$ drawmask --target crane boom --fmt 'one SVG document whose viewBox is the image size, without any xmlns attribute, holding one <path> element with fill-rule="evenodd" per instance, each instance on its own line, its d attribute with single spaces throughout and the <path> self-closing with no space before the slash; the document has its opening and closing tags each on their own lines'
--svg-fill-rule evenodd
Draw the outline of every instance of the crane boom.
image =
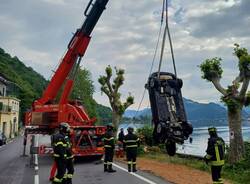
<svg viewBox="0 0 250 184">
<path fill-rule="evenodd" d="M 93 5 L 93 0 L 90 0 L 90 1 L 84 13 L 86 17 L 86 18 L 83 24 L 80 29 L 78 29 L 72 38 L 69 44 L 68 45 L 68 49 L 61 62 L 58 68 L 52 78 L 45 91 L 44 92 L 42 97 L 34 102 L 34 107 L 37 105 L 42 106 L 40 105 L 49 104 L 54 100 L 65 81 L 67 77 L 68 77 L 74 66 L 79 59 L 79 62 L 84 55 L 86 51 L 91 38 L 90 36 L 93 30 L 104 10 L 109 0 L 96 0 Z M 71 83 L 71 87 L 68 88 L 72 88 L 72 81 Z M 92 7 L 90 11 L 89 10 L 92 5 Z"/>
</svg>

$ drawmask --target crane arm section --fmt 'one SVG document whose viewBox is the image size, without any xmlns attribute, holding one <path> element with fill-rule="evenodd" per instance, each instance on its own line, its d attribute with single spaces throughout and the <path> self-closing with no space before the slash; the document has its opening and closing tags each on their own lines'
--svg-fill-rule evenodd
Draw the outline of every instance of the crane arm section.
<svg viewBox="0 0 250 184">
<path fill-rule="evenodd" d="M 68 49 L 55 73 L 52 78 L 45 91 L 44 92 L 42 97 L 34 102 L 33 107 L 39 105 L 39 106 L 51 103 L 56 97 L 59 91 L 72 70 L 78 59 L 83 57 L 86 51 L 91 38 L 90 36 L 93 30 L 104 10 L 109 0 L 90 0 L 86 9 L 84 13 L 86 18 L 81 28 L 77 30 L 73 37 L 68 45 Z"/>
</svg>

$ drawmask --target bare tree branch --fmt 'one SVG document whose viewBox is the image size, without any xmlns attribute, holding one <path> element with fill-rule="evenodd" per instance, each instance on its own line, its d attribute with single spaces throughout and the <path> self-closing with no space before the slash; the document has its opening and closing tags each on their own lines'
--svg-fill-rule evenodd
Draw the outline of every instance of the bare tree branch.
<svg viewBox="0 0 250 184">
<path fill-rule="evenodd" d="M 111 81 L 110 83 L 111 76 L 107 76 L 107 80 L 106 83 L 108 87 L 110 92 L 113 93 L 113 90 L 111 86 Z"/>
<path fill-rule="evenodd" d="M 217 90 L 225 96 L 227 95 L 227 93 L 226 89 L 221 86 L 220 81 L 219 79 L 214 79 L 211 81 Z"/>
<path fill-rule="evenodd" d="M 235 79 L 233 82 L 234 85 L 237 85 L 235 84 L 239 83 L 243 81 L 243 75 L 240 73 Z"/>
<path fill-rule="evenodd" d="M 113 102 L 111 93 L 110 92 L 107 88 L 107 87 L 102 86 L 101 89 L 101 91 L 105 93 L 108 97 L 111 105 L 112 103 L 113 105 L 112 101 Z"/>
<path fill-rule="evenodd" d="M 243 84 L 239 94 L 239 98 L 244 98 L 248 88 L 250 79 L 248 78 L 244 78 L 243 80 Z"/>
</svg>

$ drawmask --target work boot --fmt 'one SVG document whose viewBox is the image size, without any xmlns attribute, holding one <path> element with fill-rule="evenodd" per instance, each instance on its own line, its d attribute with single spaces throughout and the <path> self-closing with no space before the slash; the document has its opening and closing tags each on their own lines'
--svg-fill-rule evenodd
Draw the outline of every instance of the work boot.
<svg viewBox="0 0 250 184">
<path fill-rule="evenodd" d="M 132 172 L 137 172 L 136 165 L 137 164 L 133 164 Z"/>
<path fill-rule="evenodd" d="M 65 179 L 64 177 L 61 183 L 62 184 L 68 184 L 67 181 L 66 177 Z"/>
<path fill-rule="evenodd" d="M 108 172 L 111 173 L 115 172 L 117 171 L 113 169 L 111 164 L 110 166 L 109 164 L 108 168 Z"/>
<path fill-rule="evenodd" d="M 66 181 L 66 183 L 64 184 L 72 184 L 72 179 L 71 178 L 67 178 Z"/>
<path fill-rule="evenodd" d="M 223 179 L 221 178 L 219 178 L 219 182 L 220 184 L 224 184 Z"/>
<path fill-rule="evenodd" d="M 128 172 L 131 172 L 132 168 L 131 169 L 131 165 L 132 164 L 128 163 Z"/>
<path fill-rule="evenodd" d="M 104 164 L 104 172 L 108 172 L 107 164 Z"/>
<path fill-rule="evenodd" d="M 56 177 L 54 177 L 53 181 L 52 179 L 52 184 L 55 184 L 62 183 L 60 179 Z"/>
</svg>

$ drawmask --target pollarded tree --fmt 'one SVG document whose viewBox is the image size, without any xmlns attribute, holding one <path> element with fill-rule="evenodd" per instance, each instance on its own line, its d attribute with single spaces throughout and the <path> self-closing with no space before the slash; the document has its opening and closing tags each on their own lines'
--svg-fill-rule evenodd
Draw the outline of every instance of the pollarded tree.
<svg viewBox="0 0 250 184">
<path fill-rule="evenodd" d="M 200 66 L 202 74 L 202 78 L 208 80 L 206 81 L 212 82 L 216 89 L 223 95 L 221 99 L 227 107 L 228 111 L 228 117 L 230 137 L 229 162 L 233 164 L 241 160 L 244 156 L 244 146 L 242 132 L 242 110 L 244 106 L 248 106 L 250 103 L 250 92 L 247 91 L 249 85 L 250 77 L 250 56 L 246 48 L 242 48 L 237 44 L 235 44 L 234 55 L 238 58 L 238 62 L 239 74 L 232 83 L 232 84 L 225 88 L 221 85 L 220 80 L 222 76 L 223 71 L 221 65 L 222 58 L 214 58 L 205 60 Z"/>
<path fill-rule="evenodd" d="M 125 71 L 122 69 L 118 69 L 115 67 L 116 76 L 115 77 L 113 80 L 113 84 L 112 82 L 112 78 L 113 72 L 111 67 L 109 65 L 105 70 L 106 75 L 104 76 L 100 76 L 98 80 L 101 85 L 101 91 L 107 95 L 109 99 L 110 104 L 112 109 L 112 123 L 116 130 L 117 130 L 122 116 L 127 108 L 134 103 L 134 97 L 132 97 L 129 93 L 129 95 L 124 103 L 121 102 L 121 93 L 119 93 L 120 86 L 121 87 L 124 83 L 124 75 Z"/>
</svg>

